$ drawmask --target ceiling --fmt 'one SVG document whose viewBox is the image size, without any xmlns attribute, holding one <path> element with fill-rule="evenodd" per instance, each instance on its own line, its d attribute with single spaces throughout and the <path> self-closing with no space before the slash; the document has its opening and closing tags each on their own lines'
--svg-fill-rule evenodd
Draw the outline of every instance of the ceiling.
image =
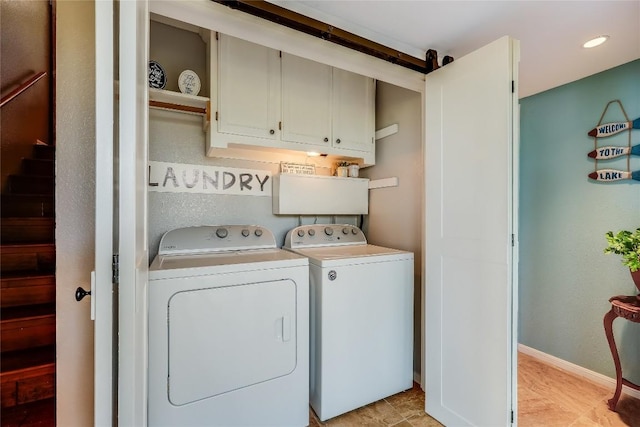
<svg viewBox="0 0 640 427">
<path fill-rule="evenodd" d="M 270 2 L 422 59 L 427 49 L 435 49 L 440 57 L 447 55 L 459 58 L 505 35 L 520 40 L 519 95 L 524 97 L 556 87 L 640 58 L 640 0 L 622 1 L 533 1 L 529 0 L 495 1 L 476 0 L 468 1 L 334 0 L 296 1 L 270 0 Z M 599 47 L 588 49 L 582 47 L 583 42 L 600 35 L 609 35 L 609 40 Z"/>
</svg>

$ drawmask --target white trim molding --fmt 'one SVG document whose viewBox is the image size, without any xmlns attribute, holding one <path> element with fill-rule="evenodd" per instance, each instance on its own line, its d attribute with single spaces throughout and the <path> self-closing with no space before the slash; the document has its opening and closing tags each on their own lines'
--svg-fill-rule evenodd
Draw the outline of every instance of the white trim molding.
<svg viewBox="0 0 640 427">
<path fill-rule="evenodd" d="M 518 344 L 518 351 L 537 359 L 542 362 L 560 369 L 582 377 L 591 382 L 613 389 L 616 387 L 616 380 L 567 361 L 548 354 L 522 344 Z M 640 391 L 631 388 L 623 384 L 622 393 L 640 399 Z"/>
</svg>

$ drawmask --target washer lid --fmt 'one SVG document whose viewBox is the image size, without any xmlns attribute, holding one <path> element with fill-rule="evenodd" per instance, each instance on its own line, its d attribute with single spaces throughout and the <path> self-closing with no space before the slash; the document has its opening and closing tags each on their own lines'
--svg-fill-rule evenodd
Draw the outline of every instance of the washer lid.
<svg viewBox="0 0 640 427">
<path fill-rule="evenodd" d="M 321 247 L 297 249 L 293 251 L 309 258 L 310 263 L 323 267 L 328 266 L 342 265 L 360 263 L 381 262 L 404 259 L 413 259 L 414 253 L 390 248 L 367 244 L 365 245 L 338 246 L 328 247 Z"/>
</svg>

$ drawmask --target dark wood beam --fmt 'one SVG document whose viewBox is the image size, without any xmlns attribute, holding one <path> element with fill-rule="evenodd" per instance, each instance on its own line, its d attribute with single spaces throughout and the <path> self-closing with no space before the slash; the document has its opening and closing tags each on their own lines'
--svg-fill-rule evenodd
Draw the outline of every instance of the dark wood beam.
<svg viewBox="0 0 640 427">
<path fill-rule="evenodd" d="M 387 61 L 425 74 L 434 70 L 433 64 L 367 39 L 320 21 L 308 17 L 262 0 L 211 0 L 213 1 L 250 14 L 323 39 L 355 50 Z"/>
</svg>

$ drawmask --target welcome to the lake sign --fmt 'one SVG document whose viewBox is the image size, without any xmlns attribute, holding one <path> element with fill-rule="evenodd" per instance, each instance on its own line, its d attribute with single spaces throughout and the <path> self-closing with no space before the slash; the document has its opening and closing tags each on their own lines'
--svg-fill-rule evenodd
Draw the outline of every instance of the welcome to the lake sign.
<svg viewBox="0 0 640 427">
<path fill-rule="evenodd" d="M 271 196 L 271 171 L 185 164 L 149 161 L 149 191 L 162 192 L 185 193 L 218 194 L 253 196 Z"/>
<path fill-rule="evenodd" d="M 630 167 L 631 163 L 630 156 L 640 156 L 640 144 L 632 146 L 631 144 L 632 138 L 631 134 L 633 129 L 640 129 L 640 117 L 630 122 L 622 104 L 619 100 L 611 100 L 606 106 L 596 127 L 589 131 L 586 135 L 593 137 L 594 145 L 594 149 L 586 155 L 595 160 L 594 165 L 594 171 L 587 175 L 591 180 L 603 182 L 612 182 L 625 180 L 640 181 L 640 171 L 631 171 Z M 611 136 L 624 131 L 628 131 L 628 146 L 604 146 L 598 147 L 598 139 Z M 605 169 L 598 169 L 598 160 L 611 160 L 625 156 L 627 159 L 627 170 Z M 607 123 L 601 123 L 610 106 L 617 104 L 626 121 Z"/>
</svg>

